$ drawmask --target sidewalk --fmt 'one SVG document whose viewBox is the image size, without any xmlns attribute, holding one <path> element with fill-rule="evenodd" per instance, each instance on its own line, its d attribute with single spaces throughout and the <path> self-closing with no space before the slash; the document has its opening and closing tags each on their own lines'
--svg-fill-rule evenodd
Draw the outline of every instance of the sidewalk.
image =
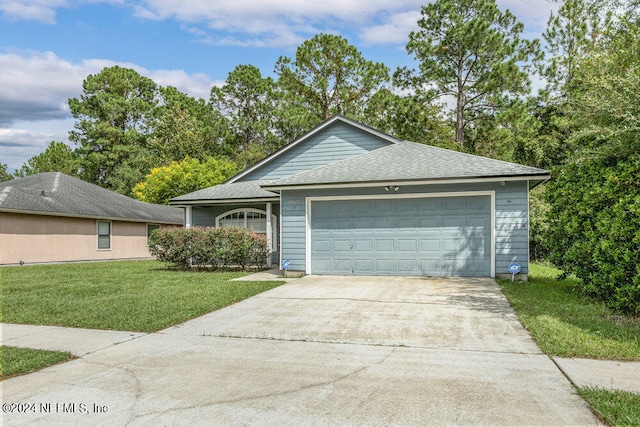
<svg viewBox="0 0 640 427">
<path fill-rule="evenodd" d="M 148 333 L 99 330 L 53 326 L 39 326 L 1 323 L 0 328 L 0 345 L 58 351 L 67 351 L 79 357 L 147 335 Z"/>
<path fill-rule="evenodd" d="M 147 333 L 97 330 L 51 326 L 40 326 L 9 324 L 1 323 L 0 328 L 0 345 L 62 351 L 68 351 L 79 357 L 148 335 Z M 576 387 L 594 387 L 623 390 L 640 394 L 640 361 L 629 362 L 552 357 L 558 367 L 570 380 Z"/>
<path fill-rule="evenodd" d="M 554 357 L 553 360 L 562 372 L 570 379 L 572 383 L 578 387 L 596 387 L 606 389 L 615 389 L 628 391 L 640 394 L 640 362 L 634 361 L 620 361 L 600 360 Z"/>
</svg>

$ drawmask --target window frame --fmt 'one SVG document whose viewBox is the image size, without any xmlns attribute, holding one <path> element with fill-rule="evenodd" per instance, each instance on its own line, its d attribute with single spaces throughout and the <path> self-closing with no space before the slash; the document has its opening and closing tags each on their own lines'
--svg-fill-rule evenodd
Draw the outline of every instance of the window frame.
<svg viewBox="0 0 640 427">
<path fill-rule="evenodd" d="M 96 225 L 97 251 L 108 251 L 112 250 L 112 233 L 113 235 L 112 221 L 108 220 L 96 220 Z M 108 234 L 100 234 L 100 224 L 102 223 L 108 224 L 109 229 Z M 100 238 L 108 235 L 108 247 L 100 247 Z"/>
<path fill-rule="evenodd" d="M 238 213 L 243 213 L 243 220 L 244 224 L 241 228 L 254 231 L 258 234 L 266 234 L 266 232 L 259 232 L 248 228 L 248 212 L 257 213 L 265 216 L 264 220 L 266 225 L 267 220 L 266 216 L 267 214 L 265 210 L 254 208 L 237 208 L 225 212 L 215 217 L 215 227 L 220 229 L 220 221 L 226 217 Z M 276 216 L 272 214 L 272 224 Z"/>
<path fill-rule="evenodd" d="M 153 230 L 160 229 L 161 225 L 162 224 L 154 223 L 147 223 L 146 226 L 146 245 L 148 248 L 149 244 L 149 239 L 150 235 Z M 149 227 L 151 226 L 155 227 L 150 233 L 149 228 Z"/>
</svg>

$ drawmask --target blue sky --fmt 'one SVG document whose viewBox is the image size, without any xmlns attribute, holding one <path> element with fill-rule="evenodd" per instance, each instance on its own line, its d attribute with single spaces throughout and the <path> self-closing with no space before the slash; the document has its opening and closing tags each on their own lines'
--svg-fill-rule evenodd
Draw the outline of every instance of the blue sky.
<svg viewBox="0 0 640 427">
<path fill-rule="evenodd" d="M 416 29 L 421 7 L 427 0 L 79 0 L 0 0 L 0 163 L 6 163 L 10 171 L 20 167 L 27 159 L 41 152 L 52 140 L 68 142 L 67 137 L 74 124 L 67 106 L 68 98 L 81 96 L 83 79 L 107 66 L 119 65 L 132 68 L 163 86 L 172 85 L 192 96 L 208 99 L 211 86 L 222 84 L 230 71 L 240 64 L 251 64 L 261 69 L 263 75 L 273 75 L 273 67 L 279 56 L 294 57 L 296 48 L 305 40 L 321 32 L 341 35 L 358 48 L 368 60 L 385 63 L 392 71 L 399 66 L 416 66 L 404 49 L 410 31 Z M 502 9 L 510 9 L 525 25 L 525 37 L 539 37 L 551 10 L 557 9 L 559 3 L 545 0 L 497 0 Z"/>
</svg>

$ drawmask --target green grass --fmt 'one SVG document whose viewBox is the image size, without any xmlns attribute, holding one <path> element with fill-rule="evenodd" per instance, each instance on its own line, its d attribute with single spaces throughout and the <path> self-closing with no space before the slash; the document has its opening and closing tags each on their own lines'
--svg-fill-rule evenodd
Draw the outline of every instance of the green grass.
<svg viewBox="0 0 640 427">
<path fill-rule="evenodd" d="M 3 379 L 17 375 L 29 373 L 39 369 L 69 360 L 73 358 L 72 354 L 68 352 L 63 352 L 22 348 L 7 346 L 0 346 L 0 378 Z"/>
<path fill-rule="evenodd" d="M 591 405 L 592 409 L 611 424 L 618 426 L 635 426 L 640 425 L 640 394 L 633 393 L 619 390 L 607 390 L 599 388 L 588 388 L 578 388 L 578 393 Z"/>
<path fill-rule="evenodd" d="M 240 272 L 188 272 L 167 270 L 164 264 L 154 261 L 123 261 L 117 262 L 82 263 L 0 268 L 0 275 L 3 322 L 36 325 L 48 325 L 129 331 L 153 332 L 218 309 L 280 285 L 283 282 L 232 282 L 228 280 L 247 274 Z"/>
<path fill-rule="evenodd" d="M 640 325 L 637 319 L 616 314 L 609 310 L 605 305 L 581 296 L 577 288 L 579 284 L 578 279 L 570 277 L 561 281 L 555 279 L 561 272 L 551 267 L 532 263 L 529 283 L 499 280 L 500 286 L 524 325 L 529 331 L 543 352 L 551 356 L 620 360 L 640 360 Z"/>
</svg>

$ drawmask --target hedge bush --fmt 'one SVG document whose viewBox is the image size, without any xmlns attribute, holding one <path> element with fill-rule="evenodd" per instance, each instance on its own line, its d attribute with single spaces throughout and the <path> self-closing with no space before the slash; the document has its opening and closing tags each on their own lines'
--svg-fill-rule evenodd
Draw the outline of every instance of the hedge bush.
<svg viewBox="0 0 640 427">
<path fill-rule="evenodd" d="M 550 205 L 547 240 L 550 250 L 550 260 L 565 272 L 574 274 L 582 280 L 582 288 L 585 293 L 602 301 L 614 309 L 634 315 L 640 314 L 640 153 L 624 158 L 596 158 L 573 162 L 556 171 L 554 180 L 547 186 L 546 195 Z"/>
<path fill-rule="evenodd" d="M 176 268 L 180 269 L 199 268 L 240 268 L 244 270 L 248 267 L 264 268 L 267 264 L 268 250 L 265 236 L 239 227 L 225 227 L 221 228 L 161 228 L 153 231 L 149 239 L 150 252 L 157 260 L 170 263 Z"/>
</svg>

